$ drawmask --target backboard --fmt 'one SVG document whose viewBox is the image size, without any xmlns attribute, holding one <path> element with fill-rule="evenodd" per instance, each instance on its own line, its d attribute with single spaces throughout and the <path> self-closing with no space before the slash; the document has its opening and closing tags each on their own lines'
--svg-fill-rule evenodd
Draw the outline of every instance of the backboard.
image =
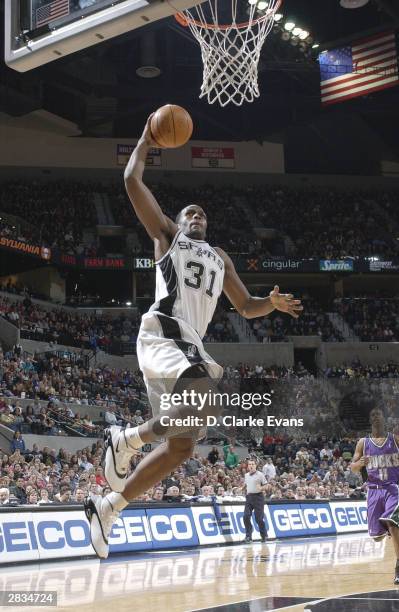
<svg viewBox="0 0 399 612">
<path fill-rule="evenodd" d="M 173 0 L 173 6 L 164 0 L 5 0 L 5 61 L 8 66 L 18 71 L 23 72 L 98 43 L 173 14 L 178 11 L 196 4 L 200 0 Z"/>
</svg>

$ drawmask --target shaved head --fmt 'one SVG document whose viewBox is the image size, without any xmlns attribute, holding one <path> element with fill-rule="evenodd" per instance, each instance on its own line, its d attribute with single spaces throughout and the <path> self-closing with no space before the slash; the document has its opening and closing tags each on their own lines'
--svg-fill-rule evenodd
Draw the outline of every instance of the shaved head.
<svg viewBox="0 0 399 612">
<path fill-rule="evenodd" d="M 185 207 L 177 214 L 175 221 L 183 233 L 189 237 L 196 239 L 204 240 L 206 234 L 207 224 L 207 217 L 202 207 L 193 204 Z"/>
</svg>

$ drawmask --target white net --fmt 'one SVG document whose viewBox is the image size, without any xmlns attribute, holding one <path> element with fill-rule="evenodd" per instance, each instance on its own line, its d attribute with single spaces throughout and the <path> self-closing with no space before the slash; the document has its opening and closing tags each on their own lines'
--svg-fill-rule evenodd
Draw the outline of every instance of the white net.
<svg viewBox="0 0 399 612">
<path fill-rule="evenodd" d="M 231 22 L 227 25 L 219 22 L 220 8 L 217 3 L 223 0 L 208 0 L 203 4 L 179 14 L 177 18 L 182 25 L 188 25 L 192 33 L 200 45 L 204 69 L 200 98 L 206 97 L 209 104 L 217 102 L 223 107 L 230 103 L 240 106 L 245 102 L 252 102 L 260 95 L 258 83 L 258 67 L 261 49 L 274 24 L 274 17 L 283 0 L 270 0 L 263 14 L 259 16 L 257 4 L 245 4 L 248 8 L 247 22 L 238 22 L 237 15 L 237 3 L 241 0 L 231 0 Z"/>
</svg>

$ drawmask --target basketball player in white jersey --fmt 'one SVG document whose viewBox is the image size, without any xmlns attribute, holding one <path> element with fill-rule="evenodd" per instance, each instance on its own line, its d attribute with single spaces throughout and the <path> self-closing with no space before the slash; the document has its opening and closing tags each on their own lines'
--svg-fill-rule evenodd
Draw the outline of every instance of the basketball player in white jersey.
<svg viewBox="0 0 399 612">
<path fill-rule="evenodd" d="M 206 213 L 197 205 L 186 206 L 173 221 L 164 214 L 154 197 L 142 180 L 148 148 L 158 146 L 151 137 L 150 118 L 125 170 L 125 185 L 136 214 L 154 243 L 156 266 L 156 302 L 143 317 L 137 342 L 137 354 L 153 412 L 153 418 L 140 426 L 124 429 L 114 426 L 105 431 L 105 476 L 113 492 L 103 498 L 86 498 L 85 509 L 91 528 L 92 544 L 99 557 L 106 558 L 108 554 L 108 538 L 113 524 L 119 514 L 131 501 L 168 475 L 191 456 L 195 443 L 203 434 L 208 416 L 218 416 L 223 407 L 206 405 L 199 411 L 196 403 L 176 405 L 164 413 L 161 409 L 161 394 L 187 390 L 204 394 L 216 389 L 224 371 L 204 350 L 202 339 L 212 318 L 222 290 L 240 314 L 247 318 L 264 316 L 276 309 L 297 318 L 302 310 L 301 303 L 290 295 L 280 294 L 277 285 L 267 298 L 251 297 L 235 271 L 232 260 L 222 249 L 211 247 L 205 240 L 207 221 Z M 144 444 L 166 439 L 143 459 L 128 479 L 127 472 L 131 458 Z M 201 421 L 181 426 L 181 420 L 187 417 Z M 165 425 L 165 414 L 169 417 Z"/>
</svg>

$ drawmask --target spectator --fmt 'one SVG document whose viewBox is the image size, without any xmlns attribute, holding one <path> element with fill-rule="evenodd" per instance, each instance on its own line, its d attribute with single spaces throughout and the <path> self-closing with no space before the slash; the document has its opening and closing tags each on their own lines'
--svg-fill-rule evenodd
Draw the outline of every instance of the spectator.
<svg viewBox="0 0 399 612">
<path fill-rule="evenodd" d="M 87 494 L 83 488 L 79 487 L 77 487 L 74 495 L 72 498 L 72 500 L 78 503 L 83 503 L 84 500 L 87 495 Z"/>
<path fill-rule="evenodd" d="M 201 462 L 198 458 L 198 453 L 195 453 L 192 457 L 187 460 L 184 465 L 186 474 L 188 476 L 192 476 L 196 475 L 201 468 L 202 466 Z"/>
<path fill-rule="evenodd" d="M 72 492 L 70 487 L 66 485 L 60 486 L 60 490 L 59 494 L 55 495 L 54 500 L 54 502 L 62 504 L 66 504 L 70 503 L 72 495 Z"/>
<path fill-rule="evenodd" d="M 40 488 L 40 498 L 38 502 L 36 502 L 40 505 L 47 504 L 51 504 L 54 502 L 53 501 L 49 499 L 49 494 L 47 489 L 46 488 L 42 488 L 41 490 Z"/>
<path fill-rule="evenodd" d="M 13 439 L 10 446 L 11 448 L 11 453 L 13 454 L 18 449 L 22 454 L 25 453 L 25 443 L 22 437 L 22 434 L 18 431 L 17 430 L 14 434 Z"/>
<path fill-rule="evenodd" d="M 172 486 L 167 489 L 167 490 L 164 497 L 165 501 L 172 502 L 182 501 L 181 500 L 181 498 L 179 488 L 176 486 Z"/>
<path fill-rule="evenodd" d="M 219 459 L 219 453 L 218 449 L 214 446 L 210 452 L 209 451 L 208 458 L 209 462 L 213 465 L 217 464 L 216 463 Z"/>
<path fill-rule="evenodd" d="M 333 452 L 329 447 L 327 442 L 320 451 L 320 459 L 322 460 L 324 459 L 329 460 L 331 459 L 333 455 Z"/>
<path fill-rule="evenodd" d="M 95 477 L 95 481 L 99 486 L 103 487 L 107 484 L 106 480 L 104 476 L 104 472 L 102 467 L 100 466 L 99 465 L 96 469 Z"/>
<path fill-rule="evenodd" d="M 215 492 L 213 487 L 210 485 L 204 485 L 201 489 L 201 494 L 198 499 L 202 501 L 213 501 L 213 497 L 215 496 Z"/>
<path fill-rule="evenodd" d="M 25 488 L 25 482 L 23 478 L 18 478 L 16 484 L 17 485 L 13 487 L 12 491 L 13 495 L 17 498 L 20 504 L 26 504 L 27 500 Z"/>
<path fill-rule="evenodd" d="M 159 502 L 163 501 L 164 495 L 164 493 L 162 487 L 156 487 L 153 492 L 152 501 Z"/>
<path fill-rule="evenodd" d="M 0 489 L 0 505 L 7 505 L 9 504 L 10 492 L 8 488 L 3 487 L 1 488 Z"/>
<path fill-rule="evenodd" d="M 262 469 L 262 471 L 265 477 L 267 482 L 274 479 L 276 476 L 276 468 L 274 465 L 271 457 L 268 457 L 265 464 Z"/>
<path fill-rule="evenodd" d="M 29 492 L 28 497 L 27 504 L 32 505 L 37 505 L 38 503 L 38 494 L 36 490 L 34 489 L 33 489 Z"/>
<path fill-rule="evenodd" d="M 239 459 L 238 455 L 234 452 L 234 447 L 231 445 L 225 445 L 223 451 L 224 449 L 224 458 L 225 464 L 228 469 L 232 469 L 236 467 L 239 463 Z"/>
</svg>

